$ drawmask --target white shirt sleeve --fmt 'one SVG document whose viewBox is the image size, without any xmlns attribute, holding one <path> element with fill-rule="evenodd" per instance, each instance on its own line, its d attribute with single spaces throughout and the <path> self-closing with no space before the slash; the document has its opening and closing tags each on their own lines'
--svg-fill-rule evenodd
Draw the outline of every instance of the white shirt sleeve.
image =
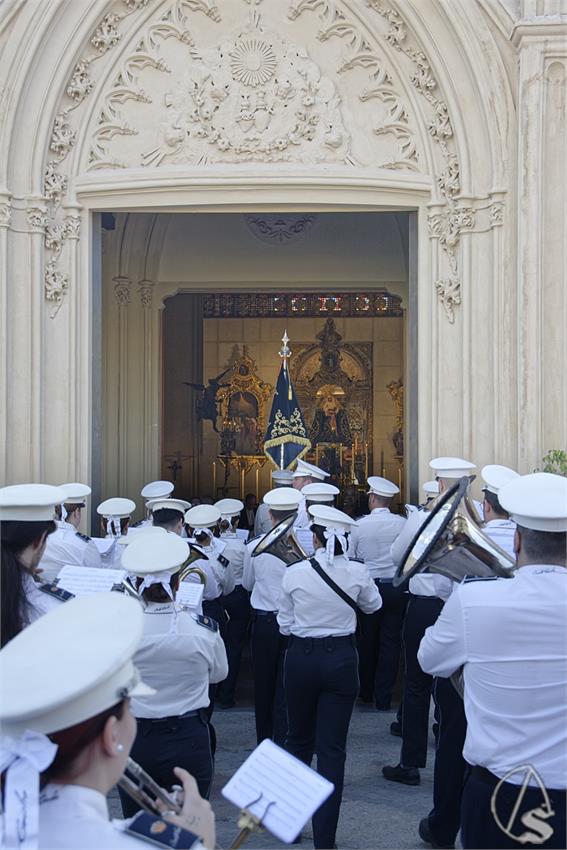
<svg viewBox="0 0 567 850">
<path fill-rule="evenodd" d="M 419 529 L 425 522 L 429 515 L 427 511 L 414 511 L 408 518 L 404 524 L 399 535 L 392 544 L 390 551 L 391 557 L 396 567 L 399 566 L 408 547 Z"/>
<path fill-rule="evenodd" d="M 254 562 L 251 553 L 253 547 L 247 545 L 244 557 L 244 562 L 242 580 L 242 584 L 245 589 L 249 591 L 252 591 L 255 581 Z"/>
<path fill-rule="evenodd" d="M 426 630 L 418 651 L 418 661 L 423 671 L 433 676 L 448 677 L 462 666 L 467 660 L 465 629 L 461 595 L 458 587 L 449 598 L 435 623 Z"/>
<path fill-rule="evenodd" d="M 367 582 L 362 586 L 356 601 L 361 610 L 366 614 L 370 614 L 379 610 L 382 606 L 382 599 L 378 588 L 368 572 L 367 573 Z"/>
<path fill-rule="evenodd" d="M 294 622 L 293 604 L 289 593 L 286 586 L 285 575 L 284 577 L 280 595 L 278 612 L 277 617 L 280 633 L 284 635 L 290 635 L 292 626 Z"/>
<path fill-rule="evenodd" d="M 213 649 L 212 656 L 210 663 L 209 682 L 216 683 L 223 681 L 228 676 L 228 664 L 226 650 L 224 642 L 219 632 L 217 632 L 215 641 L 212 648 Z"/>
<path fill-rule="evenodd" d="M 234 571 L 228 552 L 227 555 L 229 562 L 226 567 L 222 567 L 222 571 L 219 576 L 220 582 L 222 589 L 223 595 L 228 595 L 235 589 L 235 580 Z"/>
<path fill-rule="evenodd" d="M 101 556 L 94 542 L 91 539 L 87 544 L 84 552 L 82 565 L 88 567 L 93 567 L 102 568 L 102 561 Z"/>
<path fill-rule="evenodd" d="M 348 553 L 348 557 L 357 557 L 358 532 L 355 526 L 350 534 Z"/>
</svg>

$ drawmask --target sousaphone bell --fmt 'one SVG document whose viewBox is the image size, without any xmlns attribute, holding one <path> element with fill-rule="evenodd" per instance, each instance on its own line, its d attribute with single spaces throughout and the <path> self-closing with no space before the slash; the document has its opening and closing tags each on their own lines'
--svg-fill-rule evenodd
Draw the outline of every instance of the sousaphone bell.
<svg viewBox="0 0 567 850">
<path fill-rule="evenodd" d="M 278 558 L 288 565 L 300 559 L 308 559 L 309 556 L 302 547 L 296 537 L 293 531 L 293 526 L 297 517 L 297 512 L 295 512 L 282 520 L 268 532 L 261 539 L 251 553 L 252 557 L 256 557 L 261 554 L 268 553 Z"/>
</svg>

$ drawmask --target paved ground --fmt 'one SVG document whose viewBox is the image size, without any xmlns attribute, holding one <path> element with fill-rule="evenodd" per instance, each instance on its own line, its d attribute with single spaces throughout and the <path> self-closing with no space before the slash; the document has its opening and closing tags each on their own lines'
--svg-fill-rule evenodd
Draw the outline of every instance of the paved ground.
<svg viewBox="0 0 567 850">
<path fill-rule="evenodd" d="M 400 739 L 390 735 L 389 724 L 396 717 L 394 712 L 382 713 L 360 706 L 355 709 L 350 729 L 344 793 L 337 838 L 338 848 L 419 848 L 426 847 L 417 835 L 417 825 L 421 817 L 429 812 L 432 798 L 433 741 L 431 736 L 427 768 L 421 771 L 422 784 L 415 788 L 385 781 L 381 775 L 381 769 L 384 764 L 396 764 L 399 760 Z M 236 823 L 238 814 L 235 808 L 221 797 L 220 790 L 255 746 L 254 721 L 252 708 L 236 708 L 228 711 L 215 711 L 214 719 L 218 741 L 215 781 L 211 801 L 216 814 L 218 843 L 220 847 L 228 848 L 237 831 Z M 253 850 L 260 848 L 276 848 L 285 846 L 268 834 L 263 834 L 250 837 L 245 845 Z M 311 828 L 309 823 L 304 831 L 302 847 L 308 849 L 311 845 Z M 112 794 L 111 806 L 113 816 L 120 816 L 119 800 Z"/>
</svg>

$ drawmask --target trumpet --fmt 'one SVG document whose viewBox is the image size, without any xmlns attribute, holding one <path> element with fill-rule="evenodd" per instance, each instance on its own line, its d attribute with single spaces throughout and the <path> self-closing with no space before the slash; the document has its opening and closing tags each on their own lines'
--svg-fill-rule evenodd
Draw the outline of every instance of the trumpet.
<svg viewBox="0 0 567 850">
<path fill-rule="evenodd" d="M 119 787 L 126 793 L 146 811 L 161 818 L 164 813 L 157 804 L 159 800 L 165 807 L 167 811 L 179 815 L 182 807 L 175 798 L 163 790 L 148 773 L 143 770 L 133 759 L 128 758 L 124 773 L 118 782 Z"/>
</svg>

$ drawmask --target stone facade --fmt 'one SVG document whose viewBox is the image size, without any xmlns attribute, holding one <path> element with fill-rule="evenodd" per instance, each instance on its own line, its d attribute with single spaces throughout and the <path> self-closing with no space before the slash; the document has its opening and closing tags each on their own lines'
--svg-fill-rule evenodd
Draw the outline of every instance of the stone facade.
<svg viewBox="0 0 567 850">
<path fill-rule="evenodd" d="M 565 82 L 567 67 L 567 12 L 563 0 L 232 0 L 95 0 L 63 5 L 29 0 L 6 11 L 0 38 L 0 152 L 1 399 L 0 476 L 5 481 L 95 480 L 100 397 L 93 389 L 93 362 L 98 346 L 94 213 L 101 210 L 179 211 L 332 210 L 415 210 L 417 225 L 410 239 L 416 262 L 417 423 L 420 477 L 431 454 L 459 453 L 483 463 L 498 461 L 530 472 L 547 449 L 567 444 L 567 297 L 565 287 Z M 153 309 L 155 253 L 164 237 L 159 225 L 147 233 L 148 252 L 111 258 L 117 307 L 112 320 L 126 328 L 133 305 L 140 301 L 147 338 L 159 332 L 159 311 Z M 141 447 L 124 446 L 119 463 L 137 463 L 147 479 L 159 470 L 159 434 L 152 430 Z M 155 385 L 148 377 L 144 390 L 148 412 L 156 405 Z M 126 367 L 124 350 L 116 352 L 118 370 Z"/>
</svg>

